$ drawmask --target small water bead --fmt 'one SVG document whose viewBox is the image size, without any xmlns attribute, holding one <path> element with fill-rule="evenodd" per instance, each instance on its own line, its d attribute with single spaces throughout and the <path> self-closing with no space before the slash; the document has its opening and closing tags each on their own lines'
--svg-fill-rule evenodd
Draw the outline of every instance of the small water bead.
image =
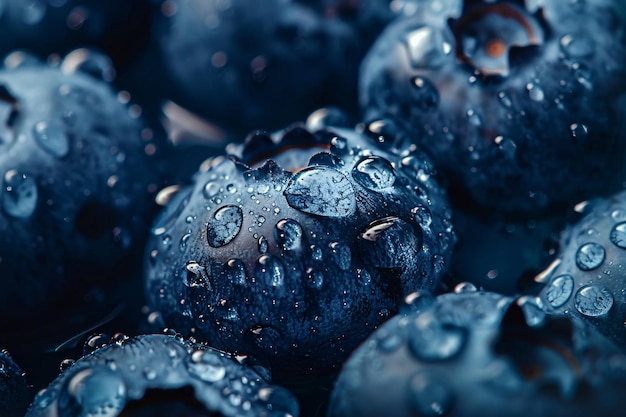
<svg viewBox="0 0 626 417">
<path fill-rule="evenodd" d="M 338 242 L 332 242 L 330 246 L 334 261 L 341 270 L 347 270 L 350 268 L 352 260 L 351 251 L 348 245 Z"/>
<path fill-rule="evenodd" d="M 432 223 L 432 214 L 428 208 L 423 206 L 417 206 L 419 207 L 414 207 L 411 211 L 413 218 L 420 226 L 424 231 L 429 231 Z"/>
<path fill-rule="evenodd" d="M 464 282 L 457 284 L 454 289 L 454 292 L 458 294 L 467 293 L 472 293 L 477 291 L 477 287 L 473 284 L 469 282 Z"/>
<path fill-rule="evenodd" d="M 436 301 L 434 296 L 429 292 L 420 291 L 416 291 L 407 295 L 404 299 L 403 303 L 400 307 L 400 312 L 404 314 L 411 312 L 421 312 L 433 305 Z"/>
<path fill-rule="evenodd" d="M 545 294 L 546 301 L 554 308 L 558 308 L 564 305 L 570 298 L 574 289 L 574 278 L 568 274 L 563 274 L 553 278 L 550 283 Z"/>
<path fill-rule="evenodd" d="M 311 245 L 310 247 L 312 259 L 317 261 L 321 261 L 323 258 L 323 253 L 320 247 L 319 247 L 315 245 Z"/>
<path fill-rule="evenodd" d="M 415 68 L 437 68 L 442 66 L 446 62 L 452 51 L 452 43 L 448 38 L 447 32 L 442 31 L 441 29 L 425 25 L 410 30 L 405 36 L 404 41 L 410 60 L 411 65 Z"/>
<path fill-rule="evenodd" d="M 306 213 L 327 217 L 346 217 L 354 214 L 356 210 L 356 199 L 354 190 L 348 179 L 340 172 L 332 168 L 321 166 L 305 168 L 293 177 L 284 193 L 288 203 L 292 207 Z"/>
<path fill-rule="evenodd" d="M 117 416 L 126 403 L 127 399 L 126 385 L 120 376 L 106 365 L 98 365 L 91 368 L 81 370 L 67 380 L 58 398 L 58 406 L 59 415 L 66 417 L 85 417 L 89 416 L 110 417 Z"/>
<path fill-rule="evenodd" d="M 227 205 L 217 210 L 212 218 L 208 221 L 207 228 L 207 240 L 210 246 L 215 248 L 224 246 L 231 242 L 240 232 L 243 221 L 243 213 L 240 207 L 231 205 Z"/>
<path fill-rule="evenodd" d="M 419 315 L 413 322 L 413 329 L 410 330 L 408 336 L 409 347 L 412 353 L 417 359 L 425 361 L 440 361 L 450 359 L 459 353 L 464 346 L 467 338 L 467 332 L 464 328 L 454 325 L 441 323 L 436 316 L 435 312 L 431 310 L 427 310 Z"/>
<path fill-rule="evenodd" d="M 380 191 L 392 187 L 396 180 L 396 178 L 393 167 L 387 159 L 376 156 L 371 156 L 360 161 L 353 170 L 352 174 L 355 181 L 361 185 L 374 191 Z"/>
<path fill-rule="evenodd" d="M 610 292 L 604 287 L 597 285 L 590 285 L 582 287 L 578 290 L 575 296 L 575 307 L 583 315 L 591 317 L 597 317 L 607 314 L 613 305 L 614 299 Z"/>
<path fill-rule="evenodd" d="M 219 193 L 220 189 L 220 187 L 218 183 L 212 181 L 208 181 L 203 188 L 202 192 L 205 199 L 210 199 Z"/>
<path fill-rule="evenodd" d="M 185 252 L 187 248 L 188 244 L 188 243 L 191 239 L 192 236 L 191 233 L 187 233 L 182 236 L 180 241 L 179 244 L 179 249 L 181 252 Z"/>
<path fill-rule="evenodd" d="M 477 127 L 481 127 L 483 123 L 482 118 L 475 110 L 471 109 L 470 109 L 466 111 L 466 117 L 471 126 Z"/>
<path fill-rule="evenodd" d="M 206 268 L 200 265 L 194 261 L 189 261 L 186 266 L 187 274 L 185 274 L 183 281 L 184 285 L 190 288 L 195 288 L 202 287 L 211 290 L 212 288 Z"/>
<path fill-rule="evenodd" d="M 148 367 L 143 370 L 143 374 L 145 378 L 149 381 L 152 381 L 156 379 L 157 377 L 157 372 L 153 369 Z"/>
<path fill-rule="evenodd" d="M 421 252 L 422 232 L 420 228 L 416 228 L 398 217 L 392 216 L 387 217 L 375 220 L 368 225 L 363 232 L 358 235 L 357 245 L 362 254 L 364 254 L 366 261 L 375 267 L 392 268 L 398 267 L 405 268 L 409 267 L 415 263 L 415 255 Z"/>
<path fill-rule="evenodd" d="M 581 58 L 591 56 L 594 52 L 594 43 L 588 34 L 582 31 L 575 34 L 567 34 L 561 37 L 559 44 L 565 55 L 571 58 Z"/>
<path fill-rule="evenodd" d="M 61 126 L 56 124 L 51 124 L 43 121 L 36 123 L 33 127 L 33 135 L 37 142 L 41 147 L 42 149 L 56 157 L 61 158 L 67 155 L 70 147 L 69 142 L 69 138 Z"/>
<path fill-rule="evenodd" d="M 416 414 L 421 417 L 436 417 L 446 415 L 450 410 L 454 401 L 454 396 L 451 390 L 443 380 L 432 375 L 426 372 L 420 372 L 413 376 L 409 381 L 410 403 Z"/>
<path fill-rule="evenodd" d="M 274 230 L 274 236 L 276 241 L 282 246 L 283 250 L 288 251 L 298 250 L 301 247 L 303 232 L 301 225 L 296 221 L 292 219 L 283 219 L 276 223 Z"/>
<path fill-rule="evenodd" d="M 348 150 L 348 142 L 345 138 L 337 136 L 337 137 L 332 138 L 330 142 L 330 149 L 333 154 L 341 155 L 345 154 Z"/>
<path fill-rule="evenodd" d="M 70 368 L 75 362 L 75 360 L 71 359 L 65 359 L 61 361 L 59 368 L 60 372 L 63 372 Z"/>
<path fill-rule="evenodd" d="M 599 244 L 594 242 L 590 242 L 580 246 L 576 253 L 575 258 L 576 264 L 578 268 L 584 271 L 589 271 L 599 267 L 603 263 L 605 259 L 605 251 L 603 247 Z"/>
<path fill-rule="evenodd" d="M 187 367 L 190 374 L 203 381 L 213 383 L 220 381 L 226 376 L 226 369 L 217 353 L 199 350 L 192 353 L 188 362 Z"/>
<path fill-rule="evenodd" d="M 28 175 L 14 170 L 8 170 L 4 176 L 4 186 L 2 190 L 2 206 L 5 212 L 10 216 L 16 218 L 28 218 L 33 214 L 37 206 L 38 200 L 38 189 L 34 179 Z"/>
<path fill-rule="evenodd" d="M 411 88 L 412 107 L 424 111 L 429 111 L 437 108 L 439 103 L 439 92 L 433 83 L 425 77 L 417 76 L 411 79 Z"/>
<path fill-rule="evenodd" d="M 257 278 L 266 285 L 274 287 L 281 287 L 284 283 L 285 275 L 284 268 L 279 259 L 270 255 L 263 255 L 257 260 L 256 272 Z"/>
<path fill-rule="evenodd" d="M 526 88 L 529 98 L 534 101 L 539 102 L 543 101 L 545 97 L 545 95 L 543 89 L 536 84 L 535 84 L 531 82 L 531 83 L 526 84 Z"/>
<path fill-rule="evenodd" d="M 258 238 L 258 249 L 259 253 L 263 254 L 267 253 L 269 248 L 269 244 L 267 240 L 264 236 L 262 236 Z"/>
<path fill-rule="evenodd" d="M 588 135 L 588 128 L 585 124 L 574 123 L 570 125 L 570 132 L 572 139 L 575 139 L 580 140 L 586 138 Z"/>
<path fill-rule="evenodd" d="M 626 249 L 626 222 L 621 222 L 615 225 L 614 225 L 610 233 L 610 241 L 615 245 L 623 249 Z"/>
<path fill-rule="evenodd" d="M 513 104 L 509 94 L 503 91 L 501 91 L 497 94 L 499 102 L 506 108 L 510 108 Z"/>
<path fill-rule="evenodd" d="M 614 221 L 623 222 L 621 221 L 626 221 L 626 210 L 618 209 L 611 211 L 611 217 Z"/>
</svg>

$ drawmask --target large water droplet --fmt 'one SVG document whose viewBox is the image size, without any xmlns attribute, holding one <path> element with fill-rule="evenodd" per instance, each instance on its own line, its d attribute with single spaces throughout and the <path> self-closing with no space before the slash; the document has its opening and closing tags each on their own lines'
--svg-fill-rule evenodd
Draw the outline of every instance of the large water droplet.
<svg viewBox="0 0 626 417">
<path fill-rule="evenodd" d="M 33 128 L 33 135 L 37 142 L 41 147 L 43 149 L 56 157 L 61 158 L 67 155 L 69 151 L 69 141 L 68 137 L 60 125 L 52 124 L 41 121 L 43 122 L 36 123 Z"/>
<path fill-rule="evenodd" d="M 334 242 L 330 244 L 330 245 L 334 261 L 341 270 L 348 270 L 351 265 L 351 251 L 348 245 L 338 242 Z"/>
<path fill-rule="evenodd" d="M 445 63 L 452 51 L 452 44 L 447 38 L 446 32 L 442 31 L 441 29 L 424 25 L 416 28 L 407 33 L 404 40 L 412 66 L 416 68 L 436 68 L 440 67 Z"/>
<path fill-rule="evenodd" d="M 208 221 L 207 228 L 207 238 L 209 245 L 216 248 L 224 246 L 232 241 L 240 232 L 243 221 L 243 215 L 242 210 L 240 207 L 232 205 L 227 205 L 217 210 L 212 218 Z"/>
<path fill-rule="evenodd" d="M 612 229 L 610 233 L 610 238 L 611 242 L 622 249 L 626 249 L 626 222 L 622 222 L 615 225 Z"/>
<path fill-rule="evenodd" d="M 446 415 L 451 409 L 454 399 L 452 391 L 444 381 L 425 372 L 420 372 L 412 377 L 409 381 L 409 397 L 412 407 L 418 416 L 429 417 L 436 417 Z"/>
<path fill-rule="evenodd" d="M 419 360 L 428 361 L 439 361 L 449 359 L 453 357 L 462 350 L 467 338 L 467 333 L 465 329 L 456 325 L 443 323 L 439 322 L 433 311 L 427 310 L 416 318 L 413 323 L 414 328 L 409 331 L 409 346 L 412 352 Z"/>
<path fill-rule="evenodd" d="M 390 216 L 382 219 L 378 219 L 369 224 L 366 228 L 359 236 L 357 242 L 359 248 L 367 262 L 376 267 L 389 268 L 393 268 L 398 267 L 407 268 L 415 263 L 415 258 L 421 249 L 422 234 L 421 229 L 415 228 L 403 220 L 394 216 Z"/>
<path fill-rule="evenodd" d="M 594 242 L 590 242 L 580 246 L 576 253 L 575 259 L 577 267 L 584 271 L 589 271 L 594 269 L 600 266 L 604 262 L 605 256 L 605 251 L 603 247 L 599 244 Z"/>
<path fill-rule="evenodd" d="M 190 374 L 203 381 L 213 383 L 220 381 L 226 376 L 226 369 L 217 353 L 199 350 L 192 353 L 188 362 L 187 368 Z"/>
<path fill-rule="evenodd" d="M 303 232 L 302 228 L 298 222 L 292 219 L 282 219 L 275 225 L 274 234 L 275 240 L 282 245 L 284 251 L 289 251 L 296 250 L 301 247 Z"/>
<path fill-rule="evenodd" d="M 570 58 L 580 58 L 592 55 L 594 51 L 594 45 L 589 35 L 584 32 L 580 32 L 576 34 L 568 34 L 561 37 L 560 42 L 560 46 L 563 52 Z"/>
<path fill-rule="evenodd" d="M 551 281 L 545 293 L 545 300 L 554 308 L 560 307 L 566 303 L 572 295 L 574 287 L 574 278 L 568 274 L 565 274 L 554 277 Z"/>
<path fill-rule="evenodd" d="M 27 218 L 32 215 L 36 208 L 38 200 L 38 190 L 34 179 L 27 175 L 16 170 L 8 170 L 4 176 L 4 186 L 2 192 L 2 207 L 7 214 L 15 218 Z"/>
<path fill-rule="evenodd" d="M 289 205 L 303 212 L 328 217 L 343 217 L 353 215 L 356 210 L 356 202 L 354 190 L 348 179 L 340 172 L 331 168 L 320 166 L 306 168 L 293 177 L 284 193 Z"/>
<path fill-rule="evenodd" d="M 58 404 L 59 415 L 70 417 L 89 417 L 93 416 L 104 417 L 112 417 L 117 416 L 126 403 L 126 387 L 121 377 L 107 366 L 103 365 L 97 365 L 91 368 L 81 370 L 67 380 L 59 395 Z"/>
<path fill-rule="evenodd" d="M 607 314 L 613 304 L 614 300 L 612 295 L 606 288 L 596 285 L 583 286 L 578 290 L 575 296 L 575 307 L 581 314 L 592 317 L 596 317 Z"/>
<path fill-rule="evenodd" d="M 394 185 L 396 178 L 393 167 L 387 159 L 377 156 L 371 156 L 360 161 L 355 167 L 352 172 L 354 179 L 361 185 L 374 191 L 380 191 L 391 187 Z"/>
<path fill-rule="evenodd" d="M 279 259 L 270 255 L 263 255 L 258 260 L 256 270 L 257 278 L 266 285 L 274 287 L 282 286 L 284 283 L 285 274 L 283 266 Z"/>
</svg>

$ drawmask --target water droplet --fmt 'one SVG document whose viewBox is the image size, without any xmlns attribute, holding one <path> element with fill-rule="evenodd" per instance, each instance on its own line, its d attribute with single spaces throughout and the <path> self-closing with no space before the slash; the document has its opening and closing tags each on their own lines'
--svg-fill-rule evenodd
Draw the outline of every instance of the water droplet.
<svg viewBox="0 0 626 417">
<path fill-rule="evenodd" d="M 454 292 L 458 294 L 469 293 L 476 292 L 477 290 L 476 286 L 473 284 L 469 282 L 464 282 L 457 284 L 454 289 Z"/>
<path fill-rule="evenodd" d="M 377 332 L 378 334 L 378 346 L 381 351 L 385 353 L 391 353 L 398 349 L 403 343 L 403 338 L 401 335 L 394 333 L 389 334 L 385 329 L 382 329 Z"/>
<path fill-rule="evenodd" d="M 71 359 L 65 359 L 61 361 L 59 368 L 60 372 L 64 372 L 70 368 L 75 362 L 75 360 Z"/>
<path fill-rule="evenodd" d="M 111 59 L 105 54 L 86 48 L 78 48 L 66 55 L 61 65 L 62 71 L 66 73 L 75 73 L 79 71 L 100 80 L 110 82 L 115 79 L 116 72 Z"/>
<path fill-rule="evenodd" d="M 333 138 L 332 137 L 330 144 L 330 149 L 332 153 L 337 155 L 341 155 L 345 154 L 348 150 L 348 140 L 342 137 L 338 136 Z"/>
<path fill-rule="evenodd" d="M 588 135 L 588 128 L 587 126 L 583 124 L 574 123 L 570 125 L 570 131 L 572 139 L 576 139 L 580 140 L 586 138 Z"/>
<path fill-rule="evenodd" d="M 220 191 L 220 187 L 218 183 L 212 181 L 208 181 L 203 188 L 202 192 L 205 199 L 210 199 L 216 195 Z"/>
<path fill-rule="evenodd" d="M 548 303 L 554 308 L 558 308 L 564 305 L 572 295 L 574 287 L 574 278 L 568 274 L 563 274 L 553 278 L 550 283 L 545 294 L 545 297 Z"/>
<path fill-rule="evenodd" d="M 145 378 L 149 381 L 152 381 L 156 379 L 157 377 L 157 372 L 153 369 L 148 367 L 143 370 L 143 374 Z"/>
<path fill-rule="evenodd" d="M 616 209 L 611 212 L 611 216 L 614 221 L 619 221 L 617 222 L 626 221 L 626 210 L 624 210 Z"/>
<path fill-rule="evenodd" d="M 435 297 L 429 292 L 419 291 L 411 293 L 404 298 L 404 303 L 400 306 L 400 310 L 403 314 L 407 314 L 410 312 L 421 312 L 435 303 Z"/>
<path fill-rule="evenodd" d="M 414 221 L 416 221 L 424 231 L 429 231 L 432 223 L 432 215 L 430 211 L 427 207 L 421 206 L 417 206 L 419 207 L 414 207 L 411 211 Z"/>
<path fill-rule="evenodd" d="M 526 88 L 528 95 L 531 100 L 539 102 L 544 100 L 545 96 L 543 89 L 537 85 L 533 83 L 527 83 Z"/>
<path fill-rule="evenodd" d="M 611 242 L 622 249 L 626 249 L 626 222 L 620 222 L 613 227 L 610 233 L 610 238 Z"/>
<path fill-rule="evenodd" d="M 510 108 L 513 104 L 511 99 L 509 95 L 505 92 L 503 91 L 499 91 L 497 97 L 498 95 L 499 102 L 506 108 Z"/>
<path fill-rule="evenodd" d="M 67 155 L 69 151 L 69 140 L 61 125 L 51 124 L 42 121 L 35 124 L 33 128 L 33 135 L 37 142 L 41 147 L 43 149 L 56 157 L 61 158 Z"/>
<path fill-rule="evenodd" d="M 311 269 L 310 268 L 307 272 L 306 283 L 308 287 L 314 289 L 318 290 L 321 289 L 324 281 L 324 278 L 322 273 L 318 271 L 315 271 Z"/>
<path fill-rule="evenodd" d="M 501 136 L 497 136 L 494 141 L 498 145 L 498 149 L 506 158 L 510 159 L 514 159 L 517 151 L 517 145 L 514 140 Z"/>
<path fill-rule="evenodd" d="M 191 233 L 185 233 L 181 238 L 181 239 L 179 243 L 179 249 L 182 253 L 183 252 L 186 250 L 188 243 L 190 240 L 192 236 Z"/>
<path fill-rule="evenodd" d="M 256 270 L 257 278 L 266 285 L 274 287 L 278 287 L 283 285 L 285 276 L 284 268 L 281 262 L 277 258 L 270 255 L 263 255 L 258 260 Z"/>
<path fill-rule="evenodd" d="M 532 327 L 540 326 L 544 323 L 546 316 L 541 299 L 537 297 L 526 296 L 522 296 L 517 300 L 517 304 L 521 307 L 525 317 L 527 324 Z"/>
<path fill-rule="evenodd" d="M 212 288 L 207 270 L 204 266 L 199 265 L 196 261 L 189 261 L 186 265 L 187 274 L 184 274 L 183 284 L 190 288 L 195 288 L 202 287 L 211 290 Z"/>
<path fill-rule="evenodd" d="M 437 108 L 439 101 L 439 92 L 432 82 L 426 78 L 420 76 L 416 76 L 411 81 L 412 90 L 410 90 L 411 94 L 411 98 L 412 108 L 419 109 L 423 111 L 428 111 Z"/>
<path fill-rule="evenodd" d="M 306 213 L 329 217 L 343 217 L 353 215 L 356 210 L 356 200 L 354 190 L 348 179 L 340 172 L 331 168 L 318 166 L 304 169 L 293 177 L 284 193 L 288 203 L 292 207 Z"/>
<path fill-rule="evenodd" d="M 400 267 L 404 269 L 409 269 L 416 261 L 416 254 L 420 253 L 421 249 L 422 233 L 421 229 L 414 227 L 398 217 L 391 216 L 376 220 L 369 224 L 366 228 L 358 237 L 357 243 L 360 250 L 367 262 L 376 267 L 389 268 L 393 268 Z"/>
<path fill-rule="evenodd" d="M 152 232 L 155 236 L 159 236 L 165 233 L 175 222 L 178 217 L 186 207 L 193 190 L 192 186 L 184 189 L 176 189 L 174 194 L 167 197 L 168 200 L 167 205 L 157 217 L 152 228 Z"/>
<path fill-rule="evenodd" d="M 50 389 L 41 389 L 36 395 L 34 399 L 34 405 L 39 408 L 45 408 L 49 406 L 55 398 L 55 393 Z"/>
<path fill-rule="evenodd" d="M 387 159 L 376 156 L 371 156 L 360 161 L 355 167 L 352 172 L 353 178 L 361 185 L 374 191 L 380 191 L 393 186 L 396 179 L 393 167 Z"/>
<path fill-rule="evenodd" d="M 267 252 L 269 248 L 269 244 L 267 240 L 264 236 L 261 236 L 258 240 L 258 249 L 259 253 L 263 254 L 267 253 Z"/>
<path fill-rule="evenodd" d="M 580 58 L 592 55 L 594 51 L 594 45 L 589 35 L 584 32 L 580 32 L 576 34 L 567 34 L 561 37 L 560 42 L 561 49 L 569 58 Z"/>
<path fill-rule="evenodd" d="M 2 207 L 7 214 L 15 218 L 27 218 L 32 215 L 36 208 L 38 200 L 38 190 L 34 179 L 27 175 L 14 170 L 8 170 L 4 176 L 4 186 L 2 194 Z"/>
<path fill-rule="evenodd" d="M 240 232 L 243 221 L 243 215 L 241 207 L 231 205 L 227 205 L 217 210 L 214 215 L 209 221 L 207 225 L 207 238 L 209 245 L 216 248 L 224 246 L 232 241 Z"/>
<path fill-rule="evenodd" d="M 276 225 L 274 231 L 274 236 L 277 242 L 282 245 L 283 250 L 287 251 L 298 250 L 301 246 L 303 232 L 302 228 L 298 222 L 292 219 L 281 219 Z"/>
<path fill-rule="evenodd" d="M 230 259 L 226 264 L 225 270 L 228 278 L 232 283 L 239 285 L 246 285 L 246 274 L 245 267 L 242 261 L 238 259 Z"/>
<path fill-rule="evenodd" d="M 447 33 L 438 28 L 423 25 L 412 30 L 406 34 L 404 41 L 407 49 L 411 64 L 415 68 L 436 68 L 440 67 L 445 63 L 452 51 L 452 44 L 448 39 Z"/>
<path fill-rule="evenodd" d="M 330 246 L 334 261 L 341 270 L 348 270 L 351 265 L 351 252 L 350 248 L 346 245 L 339 242 L 334 242 L 330 244 Z"/>
<path fill-rule="evenodd" d="M 226 369 L 217 354 L 210 351 L 197 350 L 191 354 L 187 367 L 189 373 L 203 381 L 213 383 L 220 381 L 226 376 Z"/>
<path fill-rule="evenodd" d="M 466 113 L 466 116 L 470 125 L 477 127 L 483 126 L 482 125 L 482 119 L 480 115 L 472 109 L 468 109 Z"/>
<path fill-rule="evenodd" d="M 411 351 L 419 360 L 428 361 L 438 361 L 450 359 L 462 350 L 467 338 L 466 329 L 452 324 L 442 323 L 438 321 L 434 312 L 429 309 L 419 315 L 413 322 L 414 327 L 409 333 L 409 347 Z"/>
<path fill-rule="evenodd" d="M 584 271 L 589 271 L 594 269 L 600 266 L 604 262 L 605 256 L 605 252 L 604 247 L 597 243 L 591 242 L 580 246 L 576 254 L 575 260 L 578 268 Z"/>
<path fill-rule="evenodd" d="M 413 376 L 409 381 L 410 403 L 417 415 L 425 417 L 436 417 L 446 415 L 450 410 L 452 406 L 454 398 L 451 390 L 444 381 L 425 372 L 420 372 Z"/>
<path fill-rule="evenodd" d="M 608 313 L 612 306 L 614 301 L 613 297 L 609 291 L 605 288 L 597 285 L 590 285 L 582 287 L 578 290 L 575 296 L 575 307 L 581 314 L 592 317 L 596 317 L 604 315 Z"/>
<path fill-rule="evenodd" d="M 59 415 L 70 417 L 97 416 L 102 417 L 112 417 L 117 416 L 126 403 L 126 387 L 121 377 L 106 365 L 98 365 L 82 370 L 66 380 L 65 384 L 58 397 L 58 406 Z"/>
</svg>

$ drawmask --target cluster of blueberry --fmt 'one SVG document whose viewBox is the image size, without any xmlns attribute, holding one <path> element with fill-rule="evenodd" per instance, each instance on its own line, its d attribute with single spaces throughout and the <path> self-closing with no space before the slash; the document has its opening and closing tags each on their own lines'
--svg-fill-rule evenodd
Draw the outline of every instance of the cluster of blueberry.
<svg viewBox="0 0 626 417">
<path fill-rule="evenodd" d="M 14 417 L 255 416 L 259 417 L 446 416 L 622 416 L 626 401 L 626 5 L 617 0 L 33 0 L 0 0 L 0 217 L 0 348 L 0 416 Z"/>
</svg>

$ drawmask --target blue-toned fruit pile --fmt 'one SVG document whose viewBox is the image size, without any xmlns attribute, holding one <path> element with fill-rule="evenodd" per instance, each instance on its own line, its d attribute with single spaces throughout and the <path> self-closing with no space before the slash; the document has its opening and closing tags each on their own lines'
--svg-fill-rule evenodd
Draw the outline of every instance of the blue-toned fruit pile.
<svg viewBox="0 0 626 417">
<path fill-rule="evenodd" d="M 623 416 L 626 399 L 626 4 L 613 0 L 0 0 L 0 395 L 0 416 L 17 417 L 324 417 Z"/>
</svg>

